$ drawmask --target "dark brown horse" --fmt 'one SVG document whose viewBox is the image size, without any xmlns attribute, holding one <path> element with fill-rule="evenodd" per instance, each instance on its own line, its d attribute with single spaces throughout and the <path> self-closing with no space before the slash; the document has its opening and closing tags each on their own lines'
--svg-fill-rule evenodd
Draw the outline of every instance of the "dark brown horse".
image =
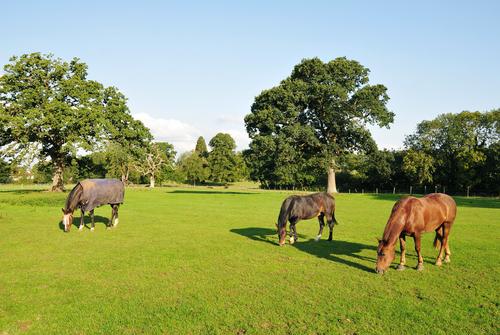
<svg viewBox="0 0 500 335">
<path fill-rule="evenodd" d="M 287 221 L 290 222 L 290 243 L 293 244 L 298 238 L 296 230 L 296 225 L 299 220 L 305 220 L 318 217 L 320 227 L 316 240 L 317 242 L 321 237 L 324 225 L 325 225 L 324 220 L 325 216 L 330 229 L 328 241 L 332 241 L 332 231 L 335 223 L 337 223 L 334 212 L 335 212 L 335 198 L 330 194 L 324 192 L 303 196 L 294 195 L 287 198 L 283 201 L 278 219 L 277 230 L 278 228 L 279 244 L 281 246 L 285 244 L 286 230 Z"/>
<path fill-rule="evenodd" d="M 89 212 L 91 219 L 91 231 L 93 231 L 95 226 L 94 221 L 94 208 L 107 204 L 111 205 L 112 209 L 112 215 L 107 227 L 115 227 L 118 223 L 118 211 L 119 205 L 123 203 L 124 193 L 124 184 L 120 180 L 114 179 L 87 179 L 76 184 L 76 185 L 68 195 L 65 206 L 62 210 L 63 214 L 63 223 L 65 232 L 69 232 L 71 226 L 73 221 L 73 213 L 77 208 L 81 208 L 81 213 L 79 230 L 82 230 L 84 225 L 84 215 L 85 211 Z"/>
<path fill-rule="evenodd" d="M 404 270 L 405 266 L 405 237 L 410 236 L 414 237 L 415 247 L 418 257 L 417 270 L 423 270 L 423 258 L 421 254 L 421 234 L 427 232 L 435 231 L 434 247 L 439 247 L 439 252 L 436 263 L 439 267 L 442 263 L 443 251 L 445 255 L 444 261 L 449 263 L 451 254 L 448 242 L 450 230 L 454 222 L 456 215 L 456 203 L 450 196 L 440 193 L 432 193 L 421 198 L 407 197 L 399 200 L 393 207 L 392 212 L 384 230 L 383 238 L 379 242 L 377 253 L 378 255 L 376 267 L 376 272 L 383 274 L 387 269 L 395 257 L 395 246 L 398 240 L 400 241 L 401 254 L 400 263 L 397 268 L 399 270 Z"/>
</svg>

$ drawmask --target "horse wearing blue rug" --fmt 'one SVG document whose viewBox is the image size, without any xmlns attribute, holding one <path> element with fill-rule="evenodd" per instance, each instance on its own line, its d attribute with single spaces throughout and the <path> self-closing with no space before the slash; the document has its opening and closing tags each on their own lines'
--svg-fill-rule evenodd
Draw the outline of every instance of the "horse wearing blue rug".
<svg viewBox="0 0 500 335">
<path fill-rule="evenodd" d="M 118 216 L 119 205 L 123 203 L 124 193 L 124 183 L 116 179 L 88 179 L 78 182 L 68 195 L 65 206 L 62 210 L 63 214 L 63 223 L 65 232 L 69 232 L 71 226 L 73 221 L 73 213 L 77 208 L 81 208 L 81 213 L 79 230 L 82 230 L 84 226 L 84 218 L 85 212 L 89 212 L 91 219 L 91 231 L 94 231 L 95 226 L 94 219 L 94 208 L 108 204 L 112 207 L 112 215 L 107 227 L 113 227 L 117 225 L 119 221 Z"/>
</svg>

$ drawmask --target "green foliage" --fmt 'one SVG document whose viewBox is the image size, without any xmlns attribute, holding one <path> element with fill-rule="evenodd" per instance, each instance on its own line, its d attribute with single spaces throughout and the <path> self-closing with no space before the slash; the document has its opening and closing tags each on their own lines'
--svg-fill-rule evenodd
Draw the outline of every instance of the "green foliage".
<svg viewBox="0 0 500 335">
<path fill-rule="evenodd" d="M 196 151 L 186 152 L 181 155 L 177 163 L 177 166 L 180 171 L 182 175 L 184 180 L 188 182 L 196 185 L 204 182 L 208 180 L 210 173 L 207 160 Z"/>
<path fill-rule="evenodd" d="M 66 62 L 49 54 L 33 53 L 11 58 L 9 63 L 4 66 L 4 73 L 0 78 L 0 118 L 2 125 L 0 139 L 3 145 L 9 145 L 11 156 L 19 155 L 26 148 L 35 148 L 41 161 L 49 158 L 54 166 L 54 179 L 53 190 L 61 190 L 63 186 L 62 174 L 66 163 L 75 157 L 77 149 L 93 150 L 105 140 L 117 142 L 124 144 L 131 138 L 136 141 L 148 137 L 149 131 L 143 127 L 142 131 L 136 132 L 140 123 L 132 119 L 127 108 L 125 97 L 113 87 L 105 87 L 101 84 L 87 78 L 87 65 L 76 58 Z M 119 141 L 123 138 L 127 138 L 124 142 Z"/>
<path fill-rule="evenodd" d="M 427 173 L 422 172 L 427 180 L 431 180 L 428 175 L 434 173 L 433 178 L 436 183 L 447 186 L 451 190 L 463 189 L 468 186 L 480 185 L 484 173 L 488 174 L 486 167 L 491 165 L 491 159 L 488 163 L 488 157 L 493 158 L 492 152 L 500 139 L 500 110 L 494 110 L 489 112 L 471 112 L 465 111 L 458 114 L 443 114 L 430 121 L 424 121 L 418 124 L 416 132 L 406 138 L 405 145 L 414 152 L 420 152 L 420 158 L 427 154 L 428 159 L 420 159 L 420 164 L 431 165 L 428 161 L 433 160 L 434 169 L 430 169 Z M 489 170 L 492 174 L 496 170 Z"/>
<path fill-rule="evenodd" d="M 210 179 L 215 182 L 224 183 L 238 180 L 238 163 L 235 152 L 236 145 L 234 139 L 228 134 L 222 133 L 218 133 L 211 139 L 209 143 L 211 150 L 208 156 L 208 164 L 210 171 Z"/>
<path fill-rule="evenodd" d="M 252 167 L 255 171 L 252 175 L 254 179 L 267 183 L 281 185 L 296 184 L 298 179 L 305 183 L 315 180 L 299 166 L 321 166 L 325 172 L 328 167 L 336 168 L 343 155 L 349 152 L 371 152 L 377 147 L 365 125 L 370 124 L 388 126 L 393 120 L 394 114 L 386 109 L 388 98 L 384 85 L 368 85 L 369 70 L 353 60 L 340 57 L 325 64 L 317 58 L 304 60 L 293 69 L 291 76 L 282 81 L 278 86 L 264 91 L 256 97 L 250 114 L 245 117 L 246 127 L 251 140 L 249 155 L 258 160 Z"/>
<path fill-rule="evenodd" d="M 195 152 L 198 153 L 199 156 L 206 158 L 208 157 L 208 151 L 207 146 L 205 140 L 201 135 L 197 140 L 197 142 L 195 148 Z"/>
<path fill-rule="evenodd" d="M 403 160 L 403 171 L 415 182 L 420 185 L 427 183 L 432 183 L 433 179 L 432 175 L 435 170 L 434 161 L 433 157 L 429 155 L 422 151 L 417 151 L 410 149 L 405 153 Z"/>
<path fill-rule="evenodd" d="M 2 159 L 0 157 L 0 183 L 7 183 L 10 181 L 11 171 L 10 164 L 6 162 Z"/>
</svg>

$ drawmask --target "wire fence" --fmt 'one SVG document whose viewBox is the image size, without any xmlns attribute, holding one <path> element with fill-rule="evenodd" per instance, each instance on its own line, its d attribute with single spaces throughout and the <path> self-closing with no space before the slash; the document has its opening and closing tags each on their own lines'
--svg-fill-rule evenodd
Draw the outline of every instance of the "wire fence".
<svg viewBox="0 0 500 335">
<path fill-rule="evenodd" d="M 425 185 L 421 186 L 416 186 L 410 185 L 391 187 L 393 188 L 381 187 L 358 187 L 360 186 L 351 187 L 347 185 L 340 185 L 337 189 L 338 193 L 379 194 L 394 194 L 417 195 L 423 195 L 431 193 L 443 193 L 457 196 L 474 197 L 479 196 L 496 197 L 500 197 L 500 192 L 470 187 L 456 188 L 452 188 L 445 186 L 438 185 L 430 186 Z M 288 191 L 317 192 L 325 191 L 325 187 L 316 186 L 300 187 L 291 187 L 276 186 L 272 187 L 261 187 L 265 189 Z"/>
</svg>

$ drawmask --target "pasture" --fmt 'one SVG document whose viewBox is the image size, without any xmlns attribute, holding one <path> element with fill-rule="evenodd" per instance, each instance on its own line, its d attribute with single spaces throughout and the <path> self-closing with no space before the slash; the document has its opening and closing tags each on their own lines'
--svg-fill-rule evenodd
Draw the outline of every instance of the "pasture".
<svg viewBox="0 0 500 335">
<path fill-rule="evenodd" d="M 496 199 L 456 198 L 458 209 L 457 219 L 450 235 L 451 263 L 438 268 L 433 264 L 438 253 L 432 246 L 433 234 L 425 234 L 421 245 L 425 261 L 423 273 L 415 271 L 416 260 L 412 239 L 408 241 L 407 269 L 401 273 L 394 270 L 399 252 L 391 269 L 383 277 L 375 273 L 376 237 L 380 237 L 397 195 L 338 194 L 336 217 L 340 224 L 334 228 L 334 242 L 326 242 L 327 233 L 319 243 L 313 241 L 318 229 L 317 220 L 302 221 L 297 224 L 299 242 L 278 248 L 275 225 L 281 202 L 290 193 L 245 189 L 171 188 L 130 188 L 126 190 L 125 203 L 120 209 L 120 223 L 116 229 L 106 230 L 104 224 L 112 213 L 109 206 L 96 208 L 96 232 L 85 229 L 82 233 L 74 226 L 65 234 L 60 227 L 61 211 L 67 194 L 52 194 L 39 189 L 23 189 L 4 185 L 0 190 L 0 334 L 279 334 L 499 334 L 500 250 L 500 201 Z M 79 223 L 79 210 L 74 223 Z"/>
</svg>

